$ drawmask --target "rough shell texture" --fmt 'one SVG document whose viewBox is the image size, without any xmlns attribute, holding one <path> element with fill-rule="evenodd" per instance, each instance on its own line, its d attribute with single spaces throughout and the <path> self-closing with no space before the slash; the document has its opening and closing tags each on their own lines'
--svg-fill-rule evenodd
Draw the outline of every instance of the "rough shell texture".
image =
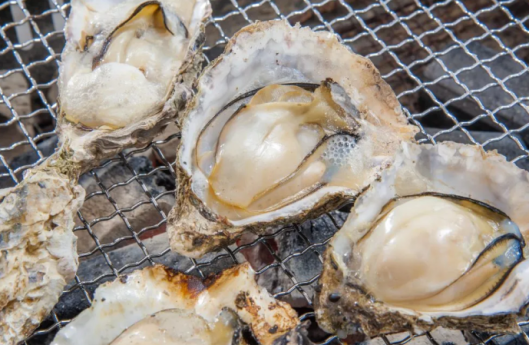
<svg viewBox="0 0 529 345">
<path fill-rule="evenodd" d="M 161 265 L 145 268 L 120 277 L 112 282 L 106 283 L 97 289 L 92 306 L 83 312 L 59 332 L 53 342 L 54 345 L 74 344 L 79 345 L 107 345 L 125 329 L 142 319 L 161 310 L 172 309 L 190 310 L 208 321 L 213 321 L 225 307 L 232 310 L 247 324 L 260 344 L 297 344 L 304 338 L 296 312 L 287 304 L 276 300 L 256 284 L 254 273 L 247 263 L 227 270 L 217 277 L 203 281 L 198 278 L 175 272 Z M 88 334 L 99 336 L 82 336 Z"/>
<path fill-rule="evenodd" d="M 82 166 L 83 172 L 101 160 L 111 157 L 126 148 L 146 145 L 158 134 L 163 131 L 169 122 L 175 120 L 177 115 L 185 106 L 187 101 L 192 95 L 192 86 L 202 66 L 203 58 L 201 49 L 204 42 L 204 31 L 205 25 L 211 14 L 211 8 L 208 0 L 199 0 L 196 5 L 201 7 L 201 17 L 195 30 L 190 30 L 191 34 L 187 52 L 177 75 L 174 76 L 173 89 L 168 94 L 162 108 L 148 117 L 138 122 L 119 129 L 89 129 L 71 122 L 66 119 L 64 114 L 59 110 L 58 122 L 57 126 L 61 144 L 69 153 L 70 160 Z M 75 35 L 67 27 L 66 34 L 66 45 L 62 55 L 62 61 L 66 61 L 70 55 L 74 55 L 78 45 L 75 39 L 69 36 Z M 98 23 L 87 22 L 86 25 L 97 25 Z M 139 4 L 143 1 L 132 1 Z"/>
<path fill-rule="evenodd" d="M 322 289 L 315 302 L 318 322 L 325 330 L 343 335 L 354 332 L 359 323 L 368 336 L 405 331 L 418 332 L 427 331 L 439 326 L 451 328 L 472 330 L 514 332 L 519 331 L 516 321 L 517 315 L 525 310 L 528 301 L 527 292 L 529 281 L 526 273 L 529 266 L 527 261 L 520 262 L 503 283 L 508 291 L 504 293 L 499 289 L 482 302 L 459 312 L 419 313 L 406 309 L 392 308 L 369 297 L 352 275 L 343 259 L 345 252 L 354 248 L 354 242 L 365 229 L 369 229 L 382 209 L 392 198 L 429 192 L 457 195 L 484 202 L 504 212 L 518 225 L 526 241 L 529 227 L 529 174 L 495 152 L 486 152 L 480 147 L 453 143 L 435 145 L 404 144 L 393 166 L 382 174 L 381 180 L 376 182 L 357 199 L 348 219 L 342 228 L 331 241 L 325 255 L 324 268 L 320 282 Z M 332 294 L 339 294 L 339 300 L 328 297 Z"/>
<path fill-rule="evenodd" d="M 49 313 L 57 302 L 62 291 L 67 282 L 74 277 L 78 264 L 76 248 L 76 237 L 71 230 L 74 225 L 74 218 L 84 199 L 85 192 L 81 187 L 71 183 L 69 178 L 56 172 L 52 169 L 41 169 L 32 172 L 17 186 L 7 192 L 0 202 L 0 247 L 2 254 L 0 261 L 0 339 L 2 344 L 15 344 L 27 337 Z"/>
<path fill-rule="evenodd" d="M 226 48 L 225 53 L 206 68 L 198 82 L 198 93 L 189 105 L 182 123 L 182 138 L 177 157 L 177 175 L 178 183 L 177 202 L 169 217 L 168 228 L 172 249 L 186 255 L 197 257 L 234 241 L 246 230 L 258 233 L 267 227 L 317 216 L 336 207 L 355 196 L 358 191 L 341 191 L 326 192 L 304 199 L 288 206 L 295 211 L 280 210 L 266 220 L 261 220 L 241 225 L 235 225 L 228 219 L 211 211 L 194 191 L 194 175 L 197 170 L 193 168 L 194 137 L 198 135 L 201 125 L 232 100 L 250 90 L 276 83 L 298 82 L 317 83 L 330 78 L 339 84 L 345 90 L 357 109 L 359 118 L 371 128 L 381 125 L 391 129 L 387 138 L 396 138 L 386 146 L 397 148 L 400 140 L 412 140 L 416 130 L 407 124 L 398 102 L 390 87 L 382 79 L 373 64 L 366 58 L 353 54 L 330 33 L 321 32 L 315 33 L 308 28 L 294 27 L 283 21 L 271 21 L 251 25 L 238 32 L 230 41 Z M 373 169 L 372 178 L 376 178 L 377 174 L 391 162 L 391 154 L 387 154 Z M 215 90 L 223 90 L 222 94 L 213 94 Z M 358 189 L 366 188 L 370 181 Z"/>
</svg>

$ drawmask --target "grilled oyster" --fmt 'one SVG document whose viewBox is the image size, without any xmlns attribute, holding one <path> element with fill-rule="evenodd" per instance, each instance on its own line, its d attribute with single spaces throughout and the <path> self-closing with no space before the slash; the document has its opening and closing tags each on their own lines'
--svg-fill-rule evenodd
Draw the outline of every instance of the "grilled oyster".
<svg viewBox="0 0 529 345">
<path fill-rule="evenodd" d="M 168 227 L 172 249 L 183 254 L 196 257 L 234 241 L 246 228 L 257 232 L 266 227 L 316 216 L 354 197 L 378 176 L 381 171 L 390 164 L 401 141 L 412 140 L 416 129 L 408 125 L 394 94 L 370 61 L 352 53 L 330 33 L 314 32 L 308 28 L 292 27 L 282 20 L 253 24 L 243 29 L 232 38 L 224 53 L 205 70 L 198 82 L 198 93 L 190 104 L 182 124 L 182 137 L 177 156 L 178 178 L 177 202 L 169 217 Z"/>
<path fill-rule="evenodd" d="M 495 152 L 484 152 L 480 147 L 451 143 L 432 145 L 409 144 L 404 144 L 393 165 L 357 199 L 349 217 L 344 225 L 331 241 L 325 255 L 324 271 L 321 278 L 322 290 L 316 301 L 318 323 L 325 329 L 343 336 L 353 331 L 358 323 L 369 336 L 402 331 L 420 332 L 430 330 L 438 326 L 461 329 L 506 332 L 519 330 L 516 320 L 518 314 L 524 311 L 529 300 L 529 263 L 525 258 L 527 251 L 524 238 L 529 232 L 529 174 L 517 167 Z"/>
<path fill-rule="evenodd" d="M 202 60 L 200 49 L 203 39 L 204 25 L 211 11 L 208 0 L 161 0 L 157 1 L 139 0 L 74 0 L 66 31 L 66 44 L 62 57 L 59 80 L 60 101 L 57 128 L 60 142 L 58 151 L 40 166 L 28 172 L 25 178 L 15 189 L 0 191 L 0 248 L 3 254 L 0 260 L 0 338 L 3 344 L 15 344 L 27 337 L 53 307 L 67 281 L 72 278 L 77 268 L 76 238 L 72 231 L 74 218 L 84 199 L 84 191 L 77 184 L 78 176 L 95 165 L 125 148 L 144 144 L 164 129 L 167 123 L 175 118 L 191 93 L 191 85 L 196 76 Z"/>
<path fill-rule="evenodd" d="M 66 44 L 62 57 L 59 80 L 60 109 L 58 123 L 62 143 L 68 146 L 72 161 L 82 165 L 90 165 L 131 146 L 145 145 L 171 121 L 183 107 L 191 94 L 191 87 L 201 66 L 202 60 L 201 48 L 204 38 L 204 25 L 211 12 L 208 0 L 183 1 L 179 0 L 120 0 L 110 1 L 86 0 L 73 2 L 70 18 L 66 26 Z"/>
<path fill-rule="evenodd" d="M 241 333 L 243 324 L 248 326 L 251 332 L 259 344 L 297 344 L 303 341 L 304 335 L 295 311 L 286 303 L 275 300 L 263 289 L 256 284 L 253 271 L 247 263 L 227 270 L 212 281 L 204 282 L 197 278 L 174 272 L 161 265 L 145 268 L 119 278 L 98 288 L 91 308 L 84 311 L 68 325 L 59 331 L 52 344 L 57 345 L 85 345 L 128 344 L 132 341 L 136 344 L 151 344 L 155 338 L 171 344 L 246 344 L 246 340 Z"/>
</svg>

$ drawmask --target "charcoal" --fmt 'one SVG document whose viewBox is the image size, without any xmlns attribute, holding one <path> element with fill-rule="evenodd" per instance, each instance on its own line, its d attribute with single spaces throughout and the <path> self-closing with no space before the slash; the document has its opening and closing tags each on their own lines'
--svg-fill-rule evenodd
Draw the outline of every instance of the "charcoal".
<svg viewBox="0 0 529 345">
<path fill-rule="evenodd" d="M 115 215 L 110 219 L 99 222 L 91 226 L 91 230 L 102 244 L 116 242 L 114 248 L 134 242 L 131 231 L 137 232 L 148 227 L 153 227 L 164 220 L 162 212 L 167 215 L 174 203 L 174 179 L 167 171 L 159 170 L 151 173 L 154 168 L 149 158 L 145 156 L 135 156 L 127 160 L 128 166 L 138 174 L 149 174 L 108 191 L 109 195 L 120 210 L 127 209 L 123 213 L 130 225 L 130 230 L 120 215 Z M 81 214 L 87 222 L 91 222 L 98 218 L 110 216 L 115 212 L 115 208 L 105 194 L 92 196 L 86 200 L 81 210 Z M 104 168 L 95 170 L 96 174 L 104 188 L 108 190 L 111 186 L 128 181 L 134 176 L 127 166 L 117 161 Z M 78 253 L 87 253 L 93 251 L 95 247 L 95 242 L 87 230 L 80 230 L 75 232 L 78 237 Z M 88 197 L 91 193 L 102 191 L 96 179 L 89 173 L 80 178 L 80 184 L 85 188 Z M 165 230 L 165 223 L 157 228 L 151 229 L 142 234 L 143 238 L 157 234 Z M 158 209 L 152 204 L 155 197 Z M 84 226 L 79 219 L 77 226 Z M 147 191 L 144 191 L 141 182 Z M 161 193 L 165 194 L 158 198 Z"/>
<path fill-rule="evenodd" d="M 491 110 L 513 103 L 514 99 L 507 92 L 503 90 L 484 68 L 479 65 L 469 70 L 457 74 L 458 80 L 470 90 L 480 89 L 493 82 L 494 86 L 475 94 L 486 109 Z M 496 78 L 503 79 L 513 74 L 520 73 L 524 68 L 509 55 L 504 55 L 482 65 L 488 67 Z M 529 114 L 520 104 L 500 110 L 496 113 L 496 118 L 511 129 L 520 128 L 529 122 Z M 476 63 L 473 57 L 469 55 L 461 48 L 446 47 L 452 51 L 439 57 L 449 71 L 455 73 L 463 68 L 471 66 Z M 429 88 L 441 102 L 445 102 L 461 96 L 466 92 L 450 77 L 427 87 Z M 529 97 L 529 76 L 525 73 L 518 77 L 513 78 L 505 82 L 505 86 L 518 97 Z M 469 95 L 462 100 L 454 102 L 450 106 L 473 117 L 486 114 Z M 433 61 L 426 66 L 423 73 L 423 81 L 433 81 L 443 76 L 448 75 L 439 62 Z M 498 52 L 477 42 L 473 42 L 467 45 L 468 50 L 482 60 L 493 58 Z M 498 125 L 488 118 L 478 120 L 489 124 L 491 128 L 499 130 Z M 528 134 L 523 137 L 527 141 Z"/>
<path fill-rule="evenodd" d="M 326 248 L 325 242 L 335 233 L 345 220 L 348 214 L 338 211 L 330 213 L 337 226 L 332 221 L 328 215 L 324 215 L 314 220 L 310 220 L 288 229 L 274 238 L 276 255 L 283 260 L 285 271 L 281 266 L 268 268 L 259 277 L 258 283 L 267 288 L 270 293 L 282 295 L 281 298 L 297 308 L 310 307 L 312 302 L 319 275 L 322 269 L 321 255 Z M 294 285 L 292 277 L 297 281 L 302 291 L 295 289 L 290 294 L 284 295 L 280 294 L 290 290 Z M 292 254 L 296 254 L 291 259 L 284 260 Z M 308 251 L 309 244 L 315 244 Z"/>
</svg>

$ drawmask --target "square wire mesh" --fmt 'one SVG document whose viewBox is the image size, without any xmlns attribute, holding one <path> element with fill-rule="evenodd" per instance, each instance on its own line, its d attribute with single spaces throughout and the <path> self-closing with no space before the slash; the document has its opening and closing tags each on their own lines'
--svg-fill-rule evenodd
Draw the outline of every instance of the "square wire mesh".
<svg viewBox="0 0 529 345">
<path fill-rule="evenodd" d="M 206 59 L 210 61 L 221 53 L 229 37 L 242 27 L 257 20 L 284 19 L 335 33 L 351 50 L 370 58 L 395 91 L 411 122 L 421 128 L 420 142 L 450 140 L 477 144 L 487 149 L 496 149 L 521 167 L 528 168 L 529 82 L 526 69 L 529 58 L 529 3 L 523 0 L 448 0 L 440 1 L 422 0 L 212 0 L 214 16 L 207 26 Z M 327 214 L 318 220 L 274 230 L 268 235 L 257 238 L 247 237 L 237 244 L 199 260 L 184 258 L 170 252 L 164 233 L 167 214 L 174 201 L 174 158 L 179 135 L 173 128 L 145 148 L 126 151 L 83 176 L 80 181 L 88 193 L 75 230 L 79 238 L 80 267 L 74 282 L 67 287 L 53 313 L 27 343 L 45 343 L 77 313 L 90 305 L 94 289 L 103 282 L 141 266 L 161 262 L 189 273 L 204 276 L 249 258 L 260 258 L 258 274 L 266 281 L 271 277 L 280 283 L 268 287 L 278 297 L 294 303 L 303 314 L 301 319 L 313 319 L 311 295 L 321 269 L 322 253 L 328 240 L 341 224 L 346 214 L 338 212 Z M 38 164 L 51 154 L 56 144 L 55 127 L 58 65 L 64 41 L 62 27 L 69 11 L 69 3 L 61 0 L 12 0 L 0 3 L 0 188 L 12 186 L 20 181 L 24 171 Z M 438 344 L 455 340 L 437 339 L 434 333 L 413 337 L 406 335 L 378 338 L 382 344 L 403 344 L 411 341 Z M 466 332 L 466 341 L 504 344 L 504 336 Z M 334 336 L 320 334 L 319 339 L 322 343 L 338 342 Z"/>
</svg>

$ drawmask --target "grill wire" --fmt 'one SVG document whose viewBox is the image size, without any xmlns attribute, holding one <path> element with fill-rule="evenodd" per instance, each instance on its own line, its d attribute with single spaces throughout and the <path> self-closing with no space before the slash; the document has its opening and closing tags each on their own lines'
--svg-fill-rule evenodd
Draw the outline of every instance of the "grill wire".
<svg viewBox="0 0 529 345">
<path fill-rule="evenodd" d="M 529 4 L 522 0 L 429 1 L 409 0 L 292 0 L 212 0 L 214 16 L 207 26 L 206 58 L 208 62 L 220 54 L 230 36 L 242 27 L 257 20 L 284 19 L 335 33 L 344 44 L 373 61 L 386 81 L 393 87 L 411 122 L 421 127 L 420 142 L 434 142 L 445 139 L 455 139 L 480 145 L 486 149 L 497 149 L 520 167 L 528 165 L 528 152 L 525 144 L 529 122 L 527 62 L 529 58 Z M 268 235 L 249 239 L 198 261 L 171 254 L 166 241 L 161 246 L 154 243 L 163 236 L 167 214 L 174 200 L 174 152 L 180 135 L 174 130 L 165 133 L 146 148 L 125 151 L 82 177 L 81 182 L 87 190 L 86 204 L 78 214 L 79 218 L 75 231 L 85 248 L 79 252 L 80 266 L 74 282 L 67 286 L 57 307 L 26 344 L 45 343 L 78 312 L 90 305 L 94 289 L 103 282 L 142 266 L 161 262 L 191 274 L 205 276 L 244 260 L 245 256 L 264 252 L 267 259 L 260 263 L 258 274 L 274 271 L 286 283 L 272 290 L 277 298 L 305 300 L 305 308 L 300 309 L 303 320 L 313 320 L 310 296 L 307 289 L 316 285 L 325 245 L 347 214 L 334 211 L 311 223 L 275 229 Z M 21 180 L 24 171 L 39 164 L 49 155 L 55 133 L 57 69 L 64 40 L 62 25 L 69 12 L 69 4 L 60 0 L 11 1 L 0 3 L 0 187 L 13 186 Z M 437 345 L 443 343 L 430 333 L 417 336 L 380 337 L 385 345 L 421 341 Z M 478 343 L 505 344 L 505 336 L 467 332 L 466 338 Z M 314 263 L 315 274 L 307 278 L 291 268 L 296 260 Z M 325 237 L 316 237 L 309 231 L 315 223 L 326 225 Z M 298 244 L 285 253 L 277 249 L 279 241 Z M 340 343 L 335 336 L 320 336 L 320 343 Z M 124 250 L 133 251 L 133 255 L 115 255 Z M 527 335 L 523 333 L 516 339 L 527 342 Z M 113 229 L 112 237 L 104 227 Z M 43 10 L 42 2 L 50 4 Z"/>
</svg>

